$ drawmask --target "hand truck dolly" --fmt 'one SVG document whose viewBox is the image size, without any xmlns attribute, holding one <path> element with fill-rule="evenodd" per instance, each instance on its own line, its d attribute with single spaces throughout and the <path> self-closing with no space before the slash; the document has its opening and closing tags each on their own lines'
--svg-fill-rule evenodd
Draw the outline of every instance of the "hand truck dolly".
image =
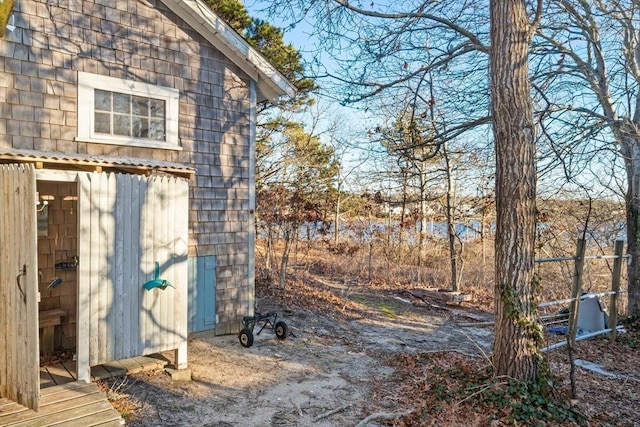
<svg viewBox="0 0 640 427">
<path fill-rule="evenodd" d="M 278 339 L 283 340 L 287 338 L 289 332 L 285 321 L 277 321 L 278 314 L 274 311 L 270 311 L 265 313 L 256 312 L 254 316 L 244 316 L 242 320 L 243 327 L 239 333 L 238 336 L 240 343 L 243 347 L 249 347 L 253 346 L 254 336 L 253 332 L 256 325 L 262 325 L 256 335 L 258 335 L 267 327 L 273 331 Z"/>
</svg>

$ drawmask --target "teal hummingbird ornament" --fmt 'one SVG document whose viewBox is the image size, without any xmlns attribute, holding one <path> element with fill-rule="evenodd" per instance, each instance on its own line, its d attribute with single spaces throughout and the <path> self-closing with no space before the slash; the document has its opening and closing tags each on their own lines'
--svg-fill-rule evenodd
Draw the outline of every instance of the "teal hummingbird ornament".
<svg viewBox="0 0 640 427">
<path fill-rule="evenodd" d="M 154 288 L 159 288 L 163 290 L 168 286 L 175 288 L 168 280 L 162 279 L 159 276 L 159 263 L 157 260 L 155 263 L 155 272 L 154 279 L 147 282 L 143 285 L 146 290 L 151 290 Z"/>
</svg>

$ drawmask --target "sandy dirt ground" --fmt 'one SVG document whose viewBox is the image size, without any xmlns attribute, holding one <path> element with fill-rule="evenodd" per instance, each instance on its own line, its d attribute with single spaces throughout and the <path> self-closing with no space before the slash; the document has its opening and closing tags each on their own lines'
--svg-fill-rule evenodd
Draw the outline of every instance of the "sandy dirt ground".
<svg viewBox="0 0 640 427">
<path fill-rule="evenodd" d="M 192 382 L 175 382 L 164 372 L 142 373 L 112 382 L 109 386 L 129 399 L 132 409 L 127 425 L 139 427 L 162 426 L 355 426 L 370 415 L 379 413 L 392 414 L 406 410 L 396 402 L 380 397 L 377 392 L 393 374 L 393 369 L 385 361 L 397 354 L 449 350 L 482 357 L 491 350 L 491 330 L 480 328 L 460 328 L 455 325 L 454 317 L 465 309 L 442 310 L 412 305 L 402 295 L 361 293 L 349 296 L 364 308 L 356 315 L 339 315 L 279 306 L 270 299 L 259 299 L 259 311 L 276 310 L 288 325 L 290 333 L 287 339 L 279 340 L 270 329 L 256 336 L 253 347 L 243 348 L 236 336 L 228 336 L 194 339 L 189 342 L 189 364 L 192 371 Z"/>
</svg>

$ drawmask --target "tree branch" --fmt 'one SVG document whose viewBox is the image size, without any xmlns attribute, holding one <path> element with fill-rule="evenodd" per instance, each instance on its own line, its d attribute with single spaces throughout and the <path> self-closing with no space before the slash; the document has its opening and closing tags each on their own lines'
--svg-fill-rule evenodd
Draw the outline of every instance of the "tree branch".
<svg viewBox="0 0 640 427">
<path fill-rule="evenodd" d="M 477 36 L 463 27 L 456 24 L 454 22 L 439 16 L 422 12 L 387 13 L 366 10 L 355 6 L 349 3 L 348 0 L 332 0 L 337 4 L 351 11 L 364 16 L 393 20 L 404 19 L 427 19 L 441 24 L 468 39 L 477 51 L 489 54 L 490 48 L 481 42 Z"/>
</svg>

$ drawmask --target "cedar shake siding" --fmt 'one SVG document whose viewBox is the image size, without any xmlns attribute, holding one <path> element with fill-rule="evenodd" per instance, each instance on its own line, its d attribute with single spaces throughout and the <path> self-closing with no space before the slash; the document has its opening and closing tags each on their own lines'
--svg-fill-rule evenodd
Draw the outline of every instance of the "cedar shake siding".
<svg viewBox="0 0 640 427">
<path fill-rule="evenodd" d="M 197 171 L 189 182 L 189 257 L 216 256 L 216 334 L 236 333 L 242 316 L 253 313 L 253 170 L 253 119 L 256 87 L 251 78 L 160 1 L 116 0 L 17 0 L 14 11 L 14 29 L 0 39 L 0 149 L 9 153 L 12 149 L 85 155 L 148 159 L 183 164 Z M 177 89 L 179 93 L 179 148 L 157 148 L 78 141 L 78 110 L 87 107 L 78 96 L 78 71 Z"/>
</svg>

